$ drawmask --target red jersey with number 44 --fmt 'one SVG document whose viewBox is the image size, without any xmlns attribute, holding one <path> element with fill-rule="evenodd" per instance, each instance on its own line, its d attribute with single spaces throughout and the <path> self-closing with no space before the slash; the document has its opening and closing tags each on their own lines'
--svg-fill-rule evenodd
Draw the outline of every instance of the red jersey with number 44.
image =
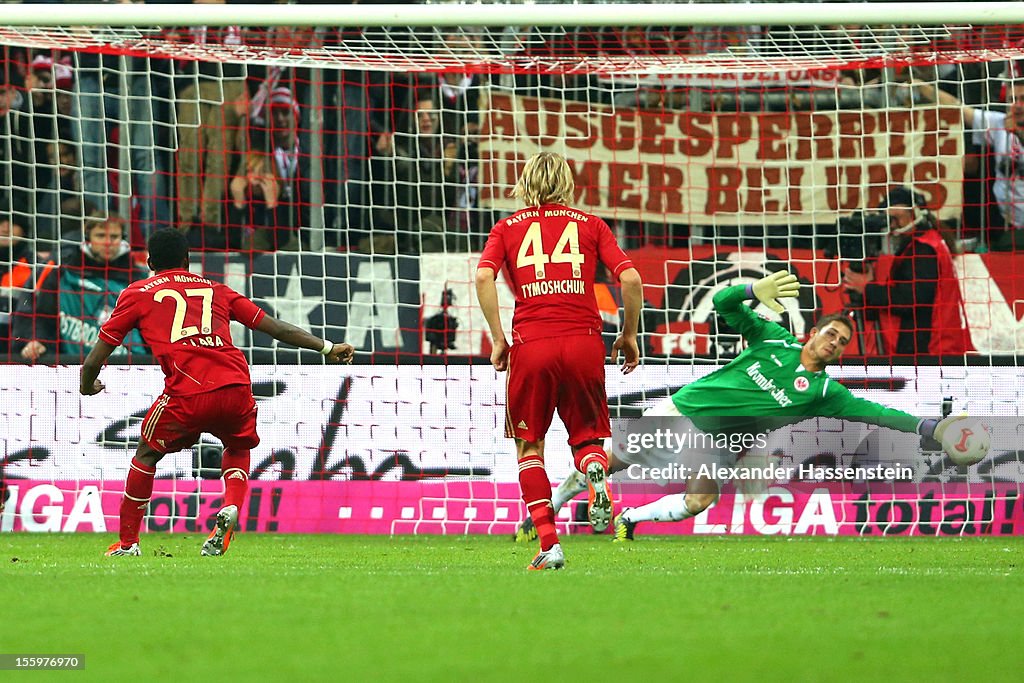
<svg viewBox="0 0 1024 683">
<path fill-rule="evenodd" d="M 99 338 L 109 344 L 120 345 L 129 331 L 136 327 L 157 359 L 165 375 L 165 394 L 179 396 L 202 393 L 225 386 L 251 383 L 247 361 L 241 351 L 232 344 L 229 322 L 235 320 L 252 329 L 258 325 L 266 313 L 250 300 L 227 286 L 190 273 L 182 268 L 162 272 L 155 276 L 133 283 L 121 293 L 109 319 L 100 327 Z"/>
<path fill-rule="evenodd" d="M 497 274 L 506 263 L 516 299 L 512 328 L 513 342 L 523 342 L 541 338 L 579 334 L 601 333 L 602 323 L 593 288 L 598 260 L 603 263 L 616 280 L 623 271 L 634 265 L 617 244 L 609 226 L 600 218 L 566 206 L 553 204 L 523 209 L 493 226 L 478 266 L 492 268 Z"/>
</svg>

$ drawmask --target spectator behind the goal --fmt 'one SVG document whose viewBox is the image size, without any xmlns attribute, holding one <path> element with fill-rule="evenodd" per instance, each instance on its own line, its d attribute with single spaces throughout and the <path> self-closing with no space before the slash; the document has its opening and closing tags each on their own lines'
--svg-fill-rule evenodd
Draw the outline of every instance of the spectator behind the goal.
<svg viewBox="0 0 1024 683">
<path fill-rule="evenodd" d="M 928 101 L 961 108 L 964 126 L 973 132 L 973 142 L 986 148 L 992 157 L 995 174 L 992 191 L 1007 229 L 1003 232 L 990 231 L 988 241 L 992 250 L 1009 250 L 1024 248 L 1024 60 L 1008 63 L 1002 95 L 1007 105 L 1007 112 L 993 111 L 963 104 L 955 95 L 926 82 L 914 82 L 915 94 Z"/>
<path fill-rule="evenodd" d="M 55 93 L 55 107 L 57 119 L 58 138 L 62 141 L 71 142 L 75 140 L 74 129 L 77 124 L 76 119 L 74 99 L 74 89 L 75 85 L 74 70 L 67 62 L 52 62 Z"/>
<path fill-rule="evenodd" d="M 133 281 L 146 275 L 132 260 L 123 222 L 118 217 L 89 222 L 84 241 L 62 252 L 59 265 L 51 261 L 43 267 L 32 293 L 21 300 L 12 319 L 12 351 L 29 362 L 66 363 L 80 363 L 96 343 L 100 327 L 110 314 L 120 293 Z M 134 332 L 115 353 L 145 353 L 141 338 Z"/>
<path fill-rule="evenodd" d="M 70 232 L 65 228 L 69 225 L 80 225 L 89 207 L 96 208 L 85 196 L 83 178 L 83 165 L 80 161 L 79 131 L 90 130 L 88 125 L 79 125 L 82 117 L 75 113 L 75 70 L 66 61 L 52 62 L 54 78 L 57 134 L 57 141 L 49 149 L 49 163 L 57 168 L 56 186 L 57 192 L 57 210 L 59 218 L 58 234 L 61 240 L 76 239 L 78 235 Z M 98 214 L 106 217 L 106 212 Z"/>
<path fill-rule="evenodd" d="M 222 210 L 230 173 L 239 154 L 244 152 L 246 131 L 248 127 L 248 93 L 244 79 L 221 79 L 205 78 L 181 92 L 177 105 L 177 139 L 178 228 L 187 234 L 192 245 L 201 248 L 238 248 L 241 244 L 241 231 L 224 230 L 226 216 Z"/>
<path fill-rule="evenodd" d="M 57 163 L 56 159 L 58 136 L 56 121 L 55 83 L 54 64 L 52 58 L 40 56 L 33 59 L 25 76 L 26 96 L 22 98 L 21 106 L 11 111 L 10 130 L 12 137 L 21 138 L 13 143 L 21 148 L 12 152 L 12 165 L 21 169 L 14 172 L 15 177 L 26 184 L 14 190 L 26 198 L 28 208 L 35 218 L 36 237 L 41 240 L 52 241 L 58 238 L 58 208 Z"/>
<path fill-rule="evenodd" d="M 72 143 L 62 139 L 57 146 L 58 181 L 60 214 L 61 218 L 61 237 L 66 241 L 70 236 L 64 228 L 65 223 L 80 220 L 85 217 L 87 205 L 82 200 L 82 184 L 78 154 L 78 148 Z"/>
<path fill-rule="evenodd" d="M 272 168 L 265 169 L 273 174 L 277 185 L 277 195 L 271 208 L 268 197 L 256 228 L 254 246 L 259 249 L 272 250 L 278 249 L 293 250 L 300 248 L 300 227 L 309 225 L 308 156 L 303 154 L 298 134 L 301 112 L 299 104 L 290 88 L 282 86 L 276 88 L 270 93 L 267 111 L 267 129 L 265 134 L 255 133 L 252 147 L 262 154 Z"/>
<path fill-rule="evenodd" d="M 33 238 L 31 222 L 27 216 L 21 213 L 4 211 L 0 216 L 0 354 L 6 356 L 9 350 L 11 314 L 18 302 L 30 293 L 36 279 L 36 257 L 33 247 Z"/>
<path fill-rule="evenodd" d="M 882 339 L 882 348 L 874 351 L 880 355 L 913 356 L 926 355 L 959 356 L 973 349 L 965 320 L 963 303 L 951 253 L 938 229 L 936 217 L 929 211 L 923 195 L 907 187 L 898 187 L 890 192 L 886 200 L 877 209 L 887 213 L 893 257 L 876 271 L 875 264 L 868 263 L 862 272 L 856 272 L 848 266 L 844 269 L 843 282 L 846 291 L 862 295 L 867 321 L 876 325 Z"/>
<path fill-rule="evenodd" d="M 454 185 L 447 213 L 447 232 L 460 234 L 458 248 L 465 250 L 481 248 L 491 222 L 485 225 L 482 212 L 478 209 L 479 161 L 478 141 L 481 115 L 478 105 L 482 90 L 488 86 L 488 77 L 484 74 L 472 74 L 447 71 L 437 75 L 433 98 L 439 109 L 439 131 L 444 142 L 447 155 L 450 143 L 455 142 L 456 156 L 450 169 L 446 174 Z M 483 49 L 478 38 L 458 30 L 450 29 L 442 33 L 443 51 L 456 55 L 479 54 Z M 468 233 L 473 236 L 467 242 L 461 233 Z M 424 99 L 421 82 L 420 100 Z M 432 89 L 428 83 L 428 92 Z"/>
<path fill-rule="evenodd" d="M 27 146 L 32 143 L 28 136 L 29 121 L 20 114 L 23 107 L 24 98 L 19 88 L 12 83 L 2 81 L 9 75 L 7 69 L 0 69 L 0 140 L 9 141 L 9 144 L 0 144 L 0 187 L 4 192 L 4 201 L 7 205 L 28 206 L 28 195 L 30 166 L 23 161 L 29 156 Z M 19 124 L 24 124 L 25 130 L 19 130 Z"/>
<path fill-rule="evenodd" d="M 643 58 L 655 55 L 665 56 L 671 52 L 672 43 L 663 32 L 652 28 L 633 26 L 631 27 L 605 27 L 601 35 L 602 52 L 617 59 L 630 58 Z M 615 106 L 643 109 L 650 108 L 655 109 L 667 106 L 677 108 L 683 104 L 675 91 L 663 82 L 652 84 L 635 77 L 621 78 L 607 77 L 601 79 L 602 89 L 607 90 L 607 96 Z"/>
<path fill-rule="evenodd" d="M 377 151 L 393 159 L 395 186 L 395 220 L 398 232 L 397 247 L 400 252 L 427 252 L 468 250 L 468 233 L 449 234 L 448 209 L 455 206 L 455 192 L 458 181 L 458 163 L 461 145 L 457 139 L 442 137 L 439 127 L 439 113 L 433 96 L 417 100 L 411 132 L 380 136 L 377 142 Z"/>
<path fill-rule="evenodd" d="M 281 194 L 280 184 L 276 170 L 277 166 L 272 155 L 257 144 L 247 151 L 229 185 L 230 200 L 228 230 L 244 230 L 252 233 L 252 247 L 259 250 L 273 250 L 275 246 L 274 215 Z"/>
<path fill-rule="evenodd" d="M 78 87 L 68 86 L 66 95 L 72 99 L 73 113 L 72 138 L 78 146 L 82 181 L 82 199 L 78 204 L 91 206 L 104 217 L 116 212 L 118 200 L 115 176 L 124 171 L 131 171 L 132 200 L 136 203 L 139 226 L 144 236 L 161 227 L 170 227 L 171 203 L 164 188 L 166 171 L 170 163 L 171 127 L 173 100 L 170 83 L 171 60 L 161 58 L 127 57 L 127 74 L 122 73 L 122 56 L 79 52 L 73 55 L 75 68 L 72 75 Z M 116 130 L 128 153 L 112 165 L 108 159 L 108 146 L 114 142 Z M 62 109 L 61 100 L 65 95 L 58 76 L 58 109 Z M 127 162 L 127 168 L 117 168 L 121 159 Z"/>
</svg>

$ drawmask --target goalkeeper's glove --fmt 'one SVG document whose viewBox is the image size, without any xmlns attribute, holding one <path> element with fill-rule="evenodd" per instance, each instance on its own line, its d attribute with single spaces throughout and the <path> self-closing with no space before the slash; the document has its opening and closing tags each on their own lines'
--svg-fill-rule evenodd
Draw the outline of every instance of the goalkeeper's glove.
<svg viewBox="0 0 1024 683">
<path fill-rule="evenodd" d="M 967 419 L 969 415 L 963 414 L 951 415 L 946 417 L 941 420 L 931 419 L 926 419 L 922 421 L 919 432 L 922 436 L 929 437 L 940 443 L 945 432 L 949 427 L 959 421 Z"/>
<path fill-rule="evenodd" d="M 776 300 L 780 298 L 798 298 L 800 286 L 798 278 L 787 271 L 783 270 L 771 274 L 750 285 L 748 293 L 757 299 L 773 311 L 780 314 L 784 312 L 784 307 Z"/>
</svg>

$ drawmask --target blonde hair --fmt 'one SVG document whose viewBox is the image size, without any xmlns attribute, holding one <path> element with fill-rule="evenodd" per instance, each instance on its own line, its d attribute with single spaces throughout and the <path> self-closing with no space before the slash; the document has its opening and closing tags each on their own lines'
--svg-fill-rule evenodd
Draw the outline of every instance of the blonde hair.
<svg viewBox="0 0 1024 683">
<path fill-rule="evenodd" d="M 574 198 L 575 186 L 571 171 L 564 157 L 553 152 L 542 152 L 535 155 L 528 160 L 512 192 L 513 197 L 521 200 L 528 206 L 539 206 L 545 204 L 559 204 L 568 205 Z"/>
</svg>

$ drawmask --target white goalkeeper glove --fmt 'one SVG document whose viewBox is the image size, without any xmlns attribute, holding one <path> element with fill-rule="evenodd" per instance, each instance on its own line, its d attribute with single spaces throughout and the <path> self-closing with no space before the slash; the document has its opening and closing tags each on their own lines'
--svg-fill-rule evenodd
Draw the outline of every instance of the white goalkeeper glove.
<svg viewBox="0 0 1024 683">
<path fill-rule="evenodd" d="M 798 297 L 800 286 L 798 278 L 787 271 L 783 270 L 771 274 L 755 282 L 751 287 L 752 294 L 762 303 L 776 313 L 784 313 L 784 307 L 776 300 L 780 298 L 791 298 Z"/>
</svg>

